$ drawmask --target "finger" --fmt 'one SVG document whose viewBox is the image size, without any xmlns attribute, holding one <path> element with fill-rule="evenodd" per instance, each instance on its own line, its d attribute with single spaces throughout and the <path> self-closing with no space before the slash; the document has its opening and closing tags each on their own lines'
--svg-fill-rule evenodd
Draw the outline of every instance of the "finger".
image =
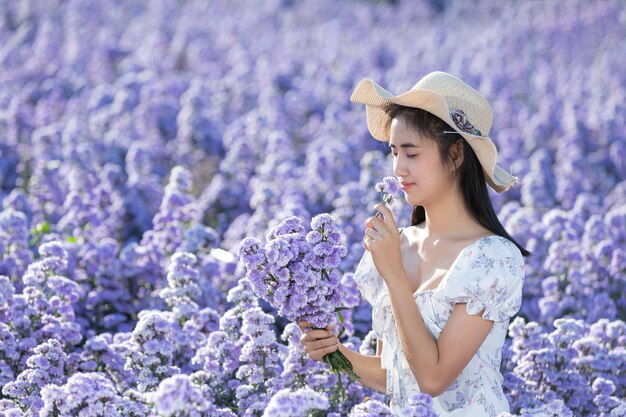
<svg viewBox="0 0 626 417">
<path fill-rule="evenodd" d="M 306 352 L 309 353 L 314 352 L 318 350 L 323 349 L 334 344 L 338 344 L 338 340 L 337 337 L 326 337 L 318 339 L 310 339 L 303 337 L 301 340 L 301 344 L 303 345 Z"/>
<path fill-rule="evenodd" d="M 306 342 L 310 342 L 315 341 L 319 339 L 322 339 L 327 338 L 332 336 L 332 334 L 330 330 L 326 330 L 322 329 L 323 330 L 312 330 L 302 336 L 301 340 L 303 340 Z"/>
<path fill-rule="evenodd" d="M 366 226 L 367 227 L 371 227 L 377 225 L 385 225 L 384 220 L 379 217 L 375 216 L 370 216 L 372 217 L 367 218 L 365 222 Z M 379 214 L 378 212 L 375 214 Z"/>
<path fill-rule="evenodd" d="M 391 211 L 388 207 L 381 203 L 377 203 L 373 208 L 377 210 L 383 214 L 383 220 L 385 224 L 394 228 L 397 228 L 395 221 L 395 220 Z"/>
<path fill-rule="evenodd" d="M 372 218 L 368 219 L 370 224 L 371 224 L 373 229 L 378 230 L 382 229 L 387 227 L 387 225 L 382 219 L 375 217 L 370 217 Z"/>
<path fill-rule="evenodd" d="M 307 334 L 307 335 L 301 337 L 300 342 L 302 345 L 306 346 L 318 341 L 318 340 L 322 340 L 326 338 L 328 338 L 328 336 L 322 337 L 311 337 L 311 336 Z"/>
<path fill-rule="evenodd" d="M 363 240 L 364 245 L 366 249 L 366 250 L 371 252 L 371 248 L 375 246 L 377 242 L 371 237 L 369 236 L 365 236 Z"/>
<path fill-rule="evenodd" d="M 302 332 L 304 332 L 313 327 L 314 326 L 310 323 L 306 321 L 302 320 L 303 321 L 298 322 L 298 326 L 299 326 Z"/>
<path fill-rule="evenodd" d="M 338 349 L 338 345 L 334 344 L 336 345 L 329 346 L 309 353 L 309 355 L 313 360 L 320 361 L 324 358 L 323 357 L 337 350 Z"/>
<path fill-rule="evenodd" d="M 312 351 L 316 351 L 324 349 L 330 346 L 337 345 L 338 341 L 336 337 L 326 337 L 328 338 L 321 339 L 315 340 L 317 341 L 310 342 L 305 345 L 307 350 Z"/>
<path fill-rule="evenodd" d="M 386 218 L 388 213 L 390 215 L 392 214 L 391 211 L 385 204 L 381 203 L 377 203 L 377 204 L 373 206 L 373 209 L 378 211 L 379 212 L 384 215 L 385 219 Z"/>
<path fill-rule="evenodd" d="M 365 231 L 369 230 L 367 229 L 372 229 L 376 230 L 376 228 L 374 228 L 372 223 L 372 219 L 374 219 L 374 217 L 369 217 L 365 222 L 365 227 L 366 225 Z"/>
<path fill-rule="evenodd" d="M 371 241 L 375 241 L 376 239 L 381 237 L 380 232 L 376 230 L 372 229 L 368 229 L 365 234 L 365 237 L 370 239 L 369 240 L 367 240 L 368 245 Z"/>
</svg>

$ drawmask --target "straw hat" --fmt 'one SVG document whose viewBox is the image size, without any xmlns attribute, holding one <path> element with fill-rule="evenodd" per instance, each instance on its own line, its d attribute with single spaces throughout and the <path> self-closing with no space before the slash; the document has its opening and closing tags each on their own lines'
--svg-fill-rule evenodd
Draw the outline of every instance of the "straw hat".
<svg viewBox="0 0 626 417">
<path fill-rule="evenodd" d="M 366 104 L 366 115 L 368 130 L 379 141 L 390 141 L 388 118 L 382 107 L 390 103 L 426 110 L 443 120 L 453 129 L 464 137 L 474 151 L 483 168 L 487 183 L 497 192 L 505 191 L 518 182 L 518 178 L 496 165 L 497 149 L 488 134 L 492 125 L 493 115 L 491 107 L 485 98 L 477 91 L 461 80 L 445 72 L 437 71 L 428 74 L 421 79 L 409 90 L 398 95 L 392 94 L 373 81 L 367 78 L 360 81 L 350 97 L 350 101 Z"/>
</svg>

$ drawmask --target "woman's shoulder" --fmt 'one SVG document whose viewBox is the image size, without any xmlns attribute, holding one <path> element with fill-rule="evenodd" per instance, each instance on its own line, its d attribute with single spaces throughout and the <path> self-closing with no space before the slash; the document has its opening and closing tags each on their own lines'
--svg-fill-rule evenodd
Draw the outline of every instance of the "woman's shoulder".
<svg viewBox="0 0 626 417">
<path fill-rule="evenodd" d="M 468 303 L 467 310 L 469 314 L 475 314 L 485 308 L 484 318 L 496 321 L 504 321 L 513 316 L 520 309 L 524 279 L 524 260 L 518 247 L 506 237 L 495 235 L 481 237 L 464 249 L 459 256 L 446 281 L 444 288 L 444 298 L 452 304 L 462 302 Z"/>
<path fill-rule="evenodd" d="M 509 259 L 518 264 L 523 264 L 524 260 L 520 249 L 509 239 L 500 235 L 495 235 L 491 235 L 483 236 L 466 246 L 462 252 L 463 256 L 474 259 L 477 258 L 490 258 L 496 260 Z"/>
</svg>

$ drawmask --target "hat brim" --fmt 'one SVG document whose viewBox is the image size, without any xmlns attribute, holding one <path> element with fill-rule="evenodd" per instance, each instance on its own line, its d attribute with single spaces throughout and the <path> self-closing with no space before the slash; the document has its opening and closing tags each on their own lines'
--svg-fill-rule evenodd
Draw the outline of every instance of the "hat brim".
<svg viewBox="0 0 626 417">
<path fill-rule="evenodd" d="M 458 129 L 450 117 L 450 110 L 445 99 L 438 93 L 429 89 L 415 88 L 397 95 L 394 95 L 370 79 L 363 79 L 358 83 L 350 97 L 351 102 L 366 104 L 366 115 L 368 130 L 375 139 L 382 141 L 390 141 L 390 123 L 389 118 L 383 108 L 391 103 L 402 105 L 408 107 L 419 108 L 433 114 L 443 120 L 454 130 L 464 137 L 474 151 L 482 166 L 488 184 L 497 192 L 505 191 L 518 182 L 518 178 L 496 165 L 497 151 L 495 145 L 489 136 L 479 136 Z"/>
</svg>

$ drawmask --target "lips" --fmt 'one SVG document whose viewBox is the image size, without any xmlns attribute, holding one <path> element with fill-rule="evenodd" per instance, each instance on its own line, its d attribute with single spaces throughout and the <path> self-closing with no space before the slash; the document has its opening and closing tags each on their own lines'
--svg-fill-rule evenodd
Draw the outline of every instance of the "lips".
<svg viewBox="0 0 626 417">
<path fill-rule="evenodd" d="M 401 184 L 401 188 L 405 191 L 411 188 L 414 184 L 415 183 L 413 183 L 402 181 Z"/>
</svg>

